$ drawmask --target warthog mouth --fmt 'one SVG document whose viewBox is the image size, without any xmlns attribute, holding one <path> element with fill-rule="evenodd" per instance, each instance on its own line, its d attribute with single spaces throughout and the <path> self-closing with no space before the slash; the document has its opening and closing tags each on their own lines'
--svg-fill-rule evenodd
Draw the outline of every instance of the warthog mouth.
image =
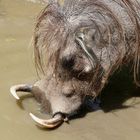
<svg viewBox="0 0 140 140">
<path fill-rule="evenodd" d="M 54 114 L 53 115 L 51 119 L 42 119 L 38 117 L 31 113 L 29 113 L 29 114 L 34 121 L 36 122 L 39 127 L 43 128 L 47 128 L 49 129 L 57 127 L 64 122 L 67 122 L 68 120 L 68 119 L 67 115 L 61 112 L 57 112 Z M 11 93 L 16 100 L 20 100 L 20 98 L 17 94 L 18 91 L 29 92 L 33 91 L 32 90 L 32 86 L 30 85 L 22 84 L 20 85 L 16 85 L 11 87 L 10 90 Z"/>
</svg>

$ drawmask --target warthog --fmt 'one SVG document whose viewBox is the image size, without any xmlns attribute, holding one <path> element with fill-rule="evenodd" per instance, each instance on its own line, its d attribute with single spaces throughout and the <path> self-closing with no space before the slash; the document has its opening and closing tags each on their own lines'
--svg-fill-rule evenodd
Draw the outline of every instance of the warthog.
<svg viewBox="0 0 140 140">
<path fill-rule="evenodd" d="M 43 78 L 32 86 L 26 85 L 16 85 L 11 88 L 11 92 L 16 99 L 20 99 L 16 93 L 18 91 L 24 91 L 31 92 L 42 105 L 46 104 L 46 106 L 53 116 L 51 120 L 43 120 L 30 113 L 31 116 L 40 126 L 50 128 L 57 126 L 64 121 L 68 120 L 69 116 L 78 110 L 83 103 L 86 96 L 96 97 L 102 90 L 108 78 L 117 68 L 126 63 L 133 62 L 134 80 L 138 85 L 138 78 L 140 58 L 140 0 L 66 0 L 60 3 L 58 0 L 49 0 L 46 8 L 39 14 L 37 21 L 34 34 L 34 49 L 35 63 L 39 72 L 43 73 Z"/>
</svg>

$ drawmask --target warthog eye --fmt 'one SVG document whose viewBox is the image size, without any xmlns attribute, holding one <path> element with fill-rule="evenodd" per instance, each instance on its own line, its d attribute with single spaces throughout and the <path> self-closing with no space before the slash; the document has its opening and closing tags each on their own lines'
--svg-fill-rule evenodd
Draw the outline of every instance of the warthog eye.
<svg viewBox="0 0 140 140">
<path fill-rule="evenodd" d="M 74 66 L 75 62 L 75 60 L 73 56 L 67 56 L 69 57 L 64 57 L 62 60 L 62 67 L 67 70 L 73 69 L 71 68 Z"/>
<path fill-rule="evenodd" d="M 70 92 L 72 93 L 62 93 L 66 96 L 64 97 L 71 98 L 74 94 L 74 92 Z"/>
</svg>

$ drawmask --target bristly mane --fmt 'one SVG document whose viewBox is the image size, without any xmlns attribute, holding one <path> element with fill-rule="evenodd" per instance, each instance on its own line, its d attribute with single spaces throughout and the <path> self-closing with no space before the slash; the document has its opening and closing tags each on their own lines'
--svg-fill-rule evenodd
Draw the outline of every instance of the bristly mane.
<svg viewBox="0 0 140 140">
<path fill-rule="evenodd" d="M 52 3 L 48 4 L 46 8 L 42 11 L 38 17 L 35 29 L 34 38 L 34 49 L 35 63 L 38 69 L 45 74 L 46 67 L 54 67 L 54 72 L 58 62 L 59 55 L 63 50 L 70 35 L 72 25 L 76 25 L 81 26 L 77 24 L 82 22 L 82 25 L 88 26 L 89 22 L 99 22 L 99 24 L 106 26 L 107 30 L 108 30 L 107 34 L 108 38 L 108 45 L 113 45 L 111 43 L 112 37 L 112 33 L 114 29 L 117 29 L 119 45 L 125 47 L 121 50 L 117 47 L 112 51 L 118 51 L 118 60 L 116 64 L 112 64 L 110 59 L 111 66 L 110 69 L 106 74 L 106 78 L 114 72 L 124 61 L 124 58 L 127 62 L 132 59 L 134 60 L 134 80 L 137 85 L 140 85 L 138 81 L 140 62 L 140 15 L 139 17 L 140 11 L 140 3 L 136 0 L 65 0 L 63 4 L 56 3 Z M 127 37 L 128 34 L 121 20 L 112 9 L 109 5 L 109 1 L 119 6 L 119 8 L 123 9 L 129 18 L 128 22 L 130 22 L 133 26 L 133 33 L 134 38 L 132 42 Z M 130 56 L 132 51 L 134 51 L 134 56 Z M 100 18 L 96 18 L 97 15 Z M 109 56 L 109 52 L 107 55 Z"/>
</svg>

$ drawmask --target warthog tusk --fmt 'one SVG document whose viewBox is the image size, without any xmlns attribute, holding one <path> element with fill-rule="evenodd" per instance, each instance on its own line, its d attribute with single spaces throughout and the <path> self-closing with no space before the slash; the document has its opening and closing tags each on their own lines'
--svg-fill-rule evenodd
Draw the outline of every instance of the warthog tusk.
<svg viewBox="0 0 140 140">
<path fill-rule="evenodd" d="M 21 84 L 20 85 L 16 85 L 11 87 L 10 90 L 11 94 L 18 100 L 20 99 L 17 94 L 16 92 L 20 91 L 27 92 L 31 92 L 32 90 L 32 86 L 31 85 Z"/>
<path fill-rule="evenodd" d="M 30 114 L 31 117 L 40 127 L 45 128 L 54 128 L 63 122 L 64 119 L 63 119 L 62 115 L 58 114 L 59 115 L 54 116 L 54 118 L 48 120 L 42 119 L 41 119 L 37 117 L 31 113 Z"/>
</svg>

